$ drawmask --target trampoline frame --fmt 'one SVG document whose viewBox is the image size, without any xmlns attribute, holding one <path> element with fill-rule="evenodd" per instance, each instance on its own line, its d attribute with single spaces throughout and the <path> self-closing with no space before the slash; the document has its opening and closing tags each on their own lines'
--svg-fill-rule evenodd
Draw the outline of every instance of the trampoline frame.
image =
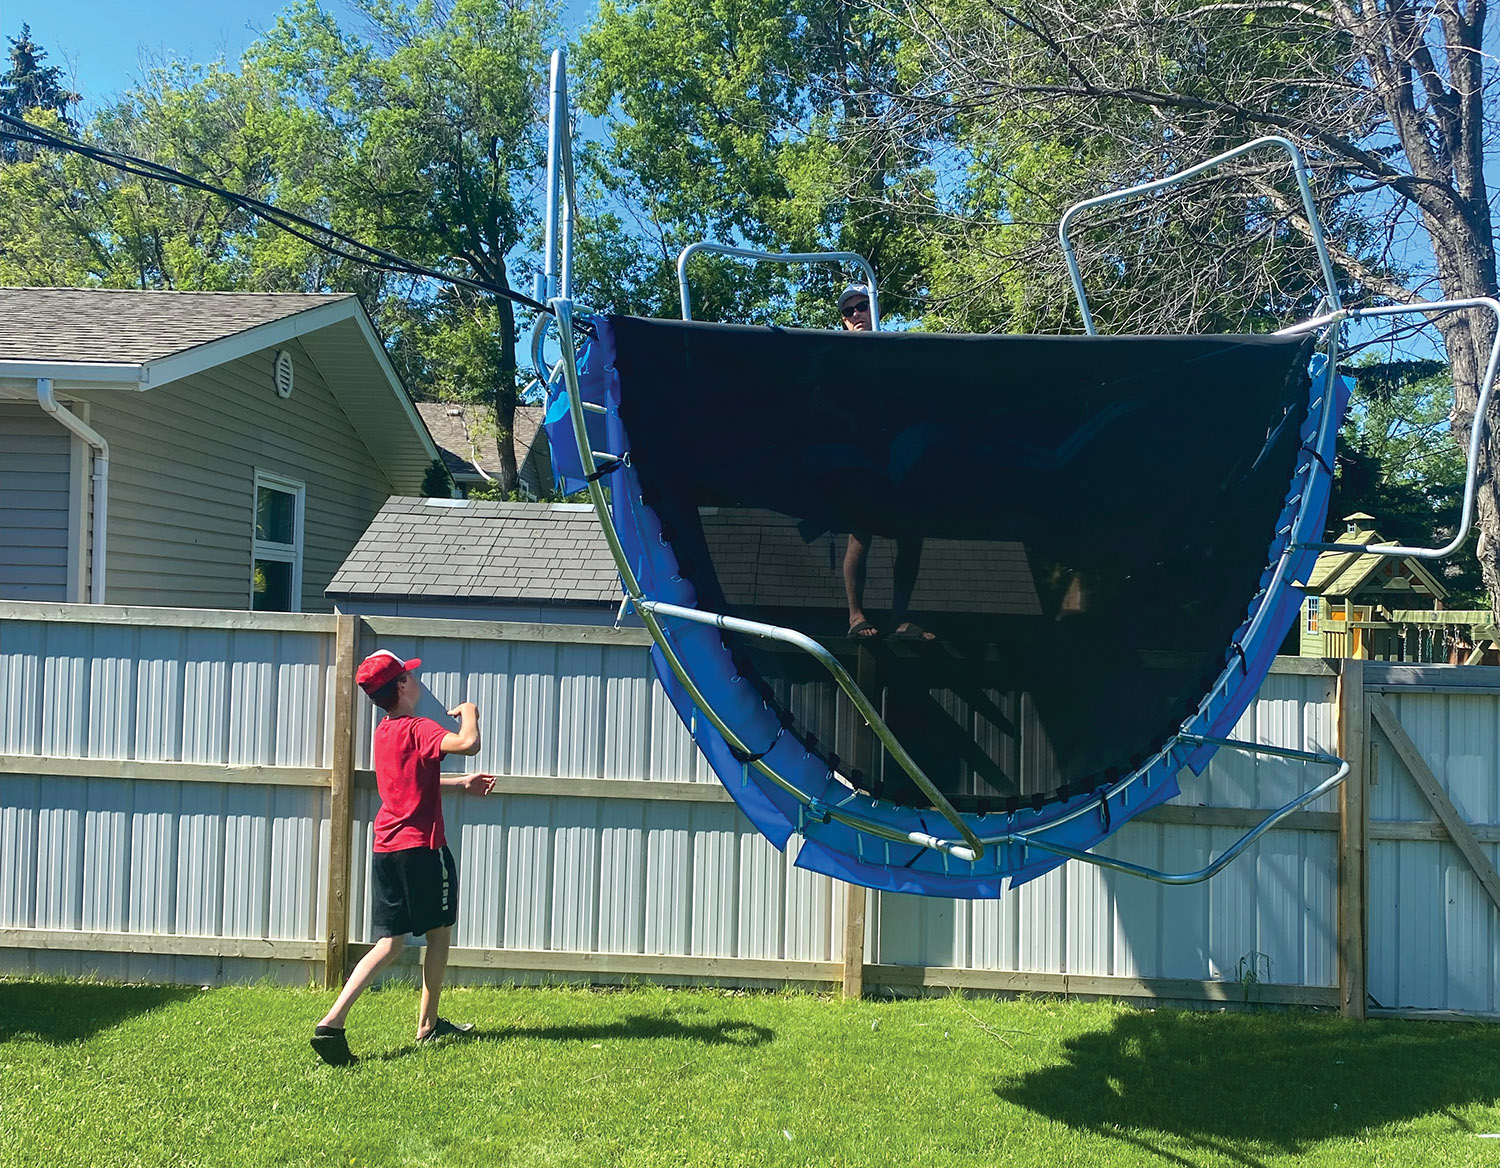
<svg viewBox="0 0 1500 1168">
<path fill-rule="evenodd" d="M 1065 812 L 1032 827 L 1016 827 L 1017 813 L 1005 814 L 1006 831 L 980 836 L 915 763 L 841 663 L 821 644 L 796 630 L 669 603 L 645 595 L 625 553 L 600 478 L 629 460 L 628 452 L 594 451 L 589 434 L 588 413 L 609 413 L 605 405 L 583 401 L 571 283 L 571 226 L 576 213 L 564 53 L 559 49 L 552 58 L 552 112 L 548 154 L 547 253 L 543 292 L 554 317 L 539 316 L 531 349 L 539 377 L 551 384 L 560 373 L 583 478 L 625 591 L 620 613 L 633 606 L 686 697 L 717 731 L 746 771 L 751 767 L 802 805 L 797 828 L 805 836 L 809 812 L 817 823 L 837 822 L 861 834 L 941 852 L 945 873 L 949 858 L 972 865 L 994 849 L 1005 849 L 1024 866 L 1030 848 L 1060 862 L 1070 859 L 1169 885 L 1197 883 L 1213 876 L 1289 815 L 1330 793 L 1349 775 L 1349 763 L 1331 753 L 1246 742 L 1202 732 L 1195 723 L 1212 724 L 1237 693 L 1238 670 L 1250 671 L 1243 651 L 1229 662 L 1194 714 L 1136 771 L 1071 803 Z M 960 838 L 954 839 L 901 829 L 845 806 L 861 793 L 853 791 L 837 805 L 815 798 L 779 772 L 744 742 L 704 694 L 673 645 L 664 621 L 687 622 L 788 644 L 815 658 L 852 702 L 892 759 L 910 776 Z M 1136 785 L 1143 787 L 1142 801 L 1152 798 L 1151 785 L 1191 764 L 1196 771 L 1220 748 L 1334 766 L 1334 774 L 1267 815 L 1208 864 L 1192 872 L 1171 873 L 1099 855 L 1047 838 L 1046 833 L 1085 814 L 1103 814 L 1107 837 L 1112 804 L 1126 820 Z M 1273 144 L 1291 152 L 1335 310 L 1283 332 L 1324 332 L 1323 390 L 1308 411 L 1319 411 L 1315 433 L 1309 436 L 1310 458 L 1298 468 L 1302 488 L 1284 502 L 1281 551 L 1265 572 L 1249 618 L 1231 645 L 1252 644 L 1265 623 L 1284 610 L 1290 592 L 1322 546 L 1307 529 L 1317 513 L 1312 500 L 1331 483 L 1333 424 L 1339 413 L 1337 359 L 1340 324 L 1358 316 L 1485 306 L 1500 316 L 1500 305 L 1493 301 L 1453 302 L 1379 310 L 1348 310 L 1341 307 L 1301 156 L 1285 138 L 1259 139 L 1167 179 L 1090 200 L 1069 209 L 1059 229 L 1089 333 L 1095 332 L 1065 229 L 1078 211 L 1182 182 L 1250 150 Z M 677 268 L 685 319 L 691 319 L 685 266 L 692 253 L 706 251 L 771 262 L 857 261 L 868 275 L 874 308 L 875 280 L 867 262 L 847 253 L 767 253 L 706 242 L 684 249 Z M 562 358 L 549 370 L 541 357 L 546 330 L 555 321 Z M 1498 335 L 1481 401 L 1481 420 L 1500 356 Z M 1474 465 L 1472 451 L 1465 520 L 1472 502 Z M 1403 554 L 1403 549 L 1355 548 L 1385 554 Z"/>
</svg>

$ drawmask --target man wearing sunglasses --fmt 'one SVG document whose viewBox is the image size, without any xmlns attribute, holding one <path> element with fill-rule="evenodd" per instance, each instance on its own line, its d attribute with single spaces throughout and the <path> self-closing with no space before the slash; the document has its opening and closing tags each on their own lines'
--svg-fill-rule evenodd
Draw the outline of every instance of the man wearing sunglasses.
<svg viewBox="0 0 1500 1168">
<path fill-rule="evenodd" d="M 936 637 L 906 617 L 919 568 L 922 545 L 920 537 L 898 538 L 892 585 L 893 595 L 892 608 L 893 638 L 932 641 Z M 849 636 L 858 640 L 874 639 L 880 635 L 880 629 L 866 618 L 863 603 L 868 553 L 872 540 L 871 532 L 850 532 L 843 563 L 843 574 L 849 613 Z M 849 285 L 840 295 L 837 302 L 844 330 L 862 332 L 873 331 L 870 291 L 865 285 Z"/>
<path fill-rule="evenodd" d="M 862 285 L 851 285 L 842 292 L 838 300 L 838 306 L 842 319 L 844 329 L 852 331 L 872 331 L 871 301 L 868 289 Z"/>
</svg>

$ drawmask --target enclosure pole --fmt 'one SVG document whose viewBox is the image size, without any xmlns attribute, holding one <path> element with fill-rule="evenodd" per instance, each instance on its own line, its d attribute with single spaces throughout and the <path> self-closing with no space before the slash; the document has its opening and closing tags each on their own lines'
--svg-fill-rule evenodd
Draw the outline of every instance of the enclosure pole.
<svg viewBox="0 0 1500 1168">
<path fill-rule="evenodd" d="M 1364 1020 L 1366 1013 L 1367 989 L 1367 842 L 1368 830 L 1367 781 L 1369 711 L 1366 703 L 1364 661 L 1348 658 L 1341 660 L 1337 692 L 1338 753 L 1347 760 L 1351 771 L 1340 789 L 1338 850 L 1338 963 L 1341 1013 L 1347 1017 Z"/>
<path fill-rule="evenodd" d="M 356 621 L 355 615 L 339 613 L 336 618 L 330 795 L 326 926 L 327 930 L 324 972 L 324 988 L 337 988 L 342 982 L 347 964 L 349 907 L 350 851 L 352 828 L 353 748 Z"/>
</svg>

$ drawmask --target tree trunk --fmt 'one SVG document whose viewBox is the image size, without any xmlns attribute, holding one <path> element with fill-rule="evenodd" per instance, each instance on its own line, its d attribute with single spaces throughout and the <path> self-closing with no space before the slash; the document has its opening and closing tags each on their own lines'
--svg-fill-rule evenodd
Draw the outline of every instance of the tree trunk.
<svg viewBox="0 0 1500 1168">
<path fill-rule="evenodd" d="M 1399 1 L 1380 11 L 1336 5 L 1337 12 L 1368 66 L 1372 89 L 1384 108 L 1413 176 L 1422 183 L 1407 196 L 1418 208 L 1431 245 L 1444 298 L 1497 297 L 1497 266 L 1484 165 L 1484 0 L 1473 0 L 1466 14 L 1460 0 L 1440 0 L 1429 9 L 1410 0 Z M 1497 409 L 1492 405 L 1485 418 L 1475 418 L 1478 396 L 1496 333 L 1495 316 L 1483 309 L 1472 309 L 1436 322 L 1450 362 L 1454 389 L 1452 436 L 1467 455 L 1474 424 L 1484 427 L 1475 492 L 1476 554 L 1496 621 L 1500 623 L 1500 496 L 1493 470 L 1500 461 Z M 1429 35 L 1433 26 L 1442 29 L 1440 39 Z"/>
</svg>

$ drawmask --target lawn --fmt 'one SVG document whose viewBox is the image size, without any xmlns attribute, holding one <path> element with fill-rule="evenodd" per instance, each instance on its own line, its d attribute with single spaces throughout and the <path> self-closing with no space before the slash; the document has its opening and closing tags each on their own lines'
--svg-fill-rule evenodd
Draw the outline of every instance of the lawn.
<svg viewBox="0 0 1500 1168">
<path fill-rule="evenodd" d="M 213 989 L 0 980 L 0 1165 L 30 1165 L 664 1165 L 1049 1165 L 1465 1165 L 1500 1161 L 1500 1069 L 1500 1027 L 1408 1022 L 1355 1023 L 1313 1013 L 1196 1013 L 1048 999 L 1005 1001 L 960 998 L 850 1002 L 807 994 L 752 994 L 710 990 L 452 989 L 444 997 L 444 1015 L 478 1023 L 477 1037 L 419 1049 L 411 1044 L 416 998 L 410 986 L 392 984 L 363 998 L 351 1018 L 350 1043 L 363 1061 L 343 1070 L 320 1065 L 305 1041 L 331 994 L 258 985 Z"/>
</svg>

